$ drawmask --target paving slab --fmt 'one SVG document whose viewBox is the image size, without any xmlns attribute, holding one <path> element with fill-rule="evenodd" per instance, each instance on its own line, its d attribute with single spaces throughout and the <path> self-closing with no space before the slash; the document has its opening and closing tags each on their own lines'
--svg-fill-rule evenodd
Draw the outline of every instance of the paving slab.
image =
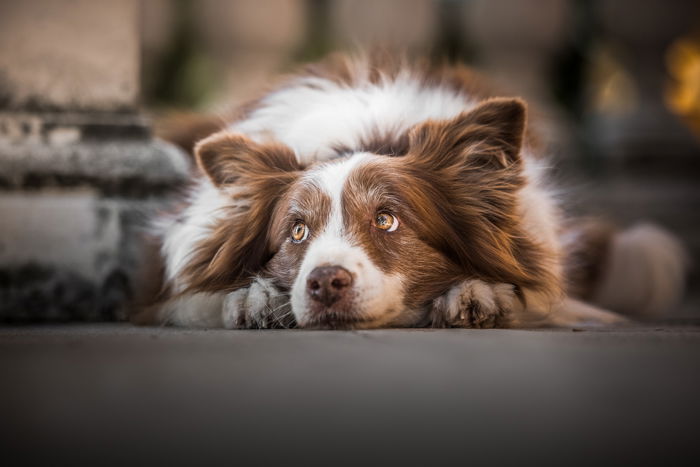
<svg viewBox="0 0 700 467">
<path fill-rule="evenodd" d="M 597 330 L 507 330 L 237 331 L 134 327 L 124 324 L 51 325 L 0 328 L 0 444 L 2 456 L 18 465 L 211 465 L 387 465 L 491 464 L 500 465 L 601 465 L 628 464 L 699 465 L 698 438 L 700 431 L 700 327 L 697 322 L 683 325 L 661 324 Z"/>
</svg>

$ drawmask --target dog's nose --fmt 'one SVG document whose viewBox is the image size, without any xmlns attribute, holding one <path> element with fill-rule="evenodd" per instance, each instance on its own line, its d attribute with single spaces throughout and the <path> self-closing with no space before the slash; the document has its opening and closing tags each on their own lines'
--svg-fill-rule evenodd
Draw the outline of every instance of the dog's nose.
<svg viewBox="0 0 700 467">
<path fill-rule="evenodd" d="M 318 301 L 327 307 L 329 307 L 339 300 L 346 296 L 353 281 L 352 275 L 345 268 L 338 266 L 324 266 L 315 268 L 307 277 L 307 293 L 313 300 Z"/>
</svg>

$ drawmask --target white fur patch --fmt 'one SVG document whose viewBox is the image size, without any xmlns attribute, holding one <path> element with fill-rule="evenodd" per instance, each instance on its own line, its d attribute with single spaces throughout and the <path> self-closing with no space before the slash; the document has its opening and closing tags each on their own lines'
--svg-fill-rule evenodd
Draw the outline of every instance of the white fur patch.
<svg viewBox="0 0 700 467">
<path fill-rule="evenodd" d="M 161 248 L 165 263 L 165 278 L 173 285 L 175 293 L 181 291 L 184 285 L 180 279 L 182 271 L 187 264 L 196 246 L 210 234 L 212 227 L 220 216 L 223 208 L 232 203 L 231 199 L 218 189 L 206 178 L 202 178 L 198 186 L 193 190 L 187 208 L 176 217 L 162 217 L 154 227 L 162 233 L 163 242 Z"/>
<path fill-rule="evenodd" d="M 476 102 L 450 88 L 436 86 L 426 87 L 410 72 L 398 74 L 397 79 L 363 83 L 356 87 L 349 87 L 319 77 L 302 77 L 294 84 L 271 94 L 264 99 L 260 108 L 254 111 L 247 120 L 234 124 L 231 128 L 259 140 L 271 138 L 286 144 L 295 151 L 301 164 L 327 160 L 335 155 L 334 146 L 356 147 L 359 142 L 377 132 L 393 134 L 398 134 L 427 119 L 449 119 L 473 107 Z"/>
<path fill-rule="evenodd" d="M 343 160 L 325 164 L 309 174 L 309 178 L 313 179 L 316 183 L 331 199 L 331 213 L 329 221 L 326 226 L 325 232 L 338 236 L 342 236 L 343 225 L 342 212 L 342 196 L 346 181 L 353 169 L 363 162 L 375 156 L 368 153 L 356 153 Z"/>
<path fill-rule="evenodd" d="M 178 297 L 179 298 L 169 300 L 159 309 L 159 321 L 164 324 L 185 327 L 208 328 L 218 328 L 222 327 L 222 321 L 221 312 L 224 294 L 195 293 Z"/>
</svg>

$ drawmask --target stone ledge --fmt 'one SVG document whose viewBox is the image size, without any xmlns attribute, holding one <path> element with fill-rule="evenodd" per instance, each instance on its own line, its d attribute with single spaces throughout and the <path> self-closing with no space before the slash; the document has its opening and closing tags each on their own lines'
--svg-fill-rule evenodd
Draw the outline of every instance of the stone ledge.
<svg viewBox="0 0 700 467">
<path fill-rule="evenodd" d="M 189 158 L 181 151 L 168 143 L 154 139 L 139 141 L 124 139 L 110 139 L 103 141 L 83 141 L 62 145 L 54 145 L 43 143 L 9 144 L 0 142 L 0 188 L 11 189 L 41 188 L 55 186 L 91 185 L 109 194 L 121 194 L 159 192 L 168 187 L 181 184 L 188 179 L 191 166 Z"/>
<path fill-rule="evenodd" d="M 147 119 L 134 112 L 0 112 L 0 189 L 42 188 L 48 186 L 65 186 L 90 185 L 110 193 L 131 192 L 136 187 L 142 192 L 182 183 L 188 177 L 191 163 L 188 156 L 172 145 L 152 138 Z"/>
<path fill-rule="evenodd" d="M 31 112 L 26 109 L 21 111 L 0 111 L 0 142 L 14 144 L 28 142 L 43 142 L 55 145 L 63 145 L 83 139 L 96 139 L 108 137 L 116 137 L 142 139 L 150 139 L 151 133 L 148 119 L 141 115 L 132 111 L 114 112 L 105 112 L 45 111 Z"/>
</svg>

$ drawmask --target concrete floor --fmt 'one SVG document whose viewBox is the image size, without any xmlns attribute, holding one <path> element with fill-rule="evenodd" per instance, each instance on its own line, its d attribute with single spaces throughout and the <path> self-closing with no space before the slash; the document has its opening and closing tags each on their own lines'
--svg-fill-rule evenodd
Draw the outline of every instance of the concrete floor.
<svg viewBox="0 0 700 467">
<path fill-rule="evenodd" d="M 622 464 L 700 465 L 698 442 L 700 431 L 700 322 L 590 331 L 554 330 L 389 330 L 350 332 L 328 331 L 236 331 L 139 328 L 124 324 L 63 325 L 0 328 L 0 456 L 13 461 L 2 465 L 162 465 L 256 464 L 261 465 L 405 465 L 468 464 L 567 465 Z"/>
</svg>

